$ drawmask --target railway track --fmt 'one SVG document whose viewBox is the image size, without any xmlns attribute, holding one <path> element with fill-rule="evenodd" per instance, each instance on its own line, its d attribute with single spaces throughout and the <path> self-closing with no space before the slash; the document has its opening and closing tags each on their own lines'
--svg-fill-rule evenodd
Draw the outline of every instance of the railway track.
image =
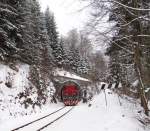
<svg viewBox="0 0 150 131">
<path fill-rule="evenodd" d="M 12 131 L 19 131 L 17 130 L 22 131 L 40 131 L 46 128 L 60 119 L 69 113 L 74 107 L 67 107 L 65 106 L 47 115 L 35 120 L 21 126 L 11 130 Z"/>
</svg>

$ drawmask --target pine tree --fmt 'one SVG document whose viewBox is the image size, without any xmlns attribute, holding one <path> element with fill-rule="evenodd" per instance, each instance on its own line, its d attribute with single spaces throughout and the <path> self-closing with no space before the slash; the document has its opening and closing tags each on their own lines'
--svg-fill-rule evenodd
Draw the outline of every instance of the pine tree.
<svg viewBox="0 0 150 131">
<path fill-rule="evenodd" d="M 80 59 L 77 69 L 77 73 L 81 75 L 81 76 L 85 76 L 86 75 L 89 73 L 90 67 L 88 60 L 84 58 L 80 58 Z"/>
<path fill-rule="evenodd" d="M 41 17 L 41 28 L 42 32 L 41 41 L 43 45 L 41 46 L 43 46 L 42 51 L 42 62 L 41 60 L 42 67 L 44 71 L 45 74 L 47 74 L 47 77 L 50 77 L 51 73 L 51 71 L 54 65 L 53 60 L 54 62 L 53 58 L 54 59 L 52 55 L 52 50 L 50 45 L 50 41 L 48 36 L 47 33 L 45 18 L 45 16 L 42 12 Z"/>
<path fill-rule="evenodd" d="M 0 59 L 3 60 L 10 60 L 15 58 L 15 57 L 18 53 L 20 49 L 18 47 L 17 49 L 17 44 L 20 43 L 22 43 L 22 37 L 20 33 L 20 25 L 17 25 L 17 21 L 18 13 L 16 9 L 17 1 L 15 0 L 8 0 L 6 1 L 2 0 L 0 3 L 0 44 Z"/>
<path fill-rule="evenodd" d="M 22 49 L 21 50 L 19 53 L 19 60 L 29 64 L 32 64 L 34 61 L 34 57 L 33 53 L 34 41 L 33 43 L 34 38 L 33 33 L 34 35 L 33 24 L 34 26 L 32 19 L 32 15 L 31 11 L 33 2 L 32 0 L 31 1 L 27 0 L 19 0 L 17 4 L 18 6 L 17 10 L 19 13 L 18 17 L 17 24 L 21 26 L 20 31 L 22 35 L 23 41 L 23 43 L 20 43 L 16 46 Z"/>
<path fill-rule="evenodd" d="M 33 56 L 33 60 L 30 73 L 30 80 L 37 90 L 37 96 L 38 94 L 37 100 L 35 104 L 39 105 L 40 104 L 44 104 L 49 96 L 46 94 L 48 93 L 47 84 L 49 80 L 51 75 L 51 71 L 53 66 L 50 46 L 49 47 L 50 42 L 46 31 L 45 19 L 44 15 L 40 12 L 40 8 L 39 3 L 35 0 L 34 0 L 30 3 L 31 7 L 31 22 L 32 24 L 30 25 L 32 29 L 32 41 L 31 50 L 30 50 Z"/>
<path fill-rule="evenodd" d="M 64 69 L 68 69 L 70 65 L 69 64 L 68 55 L 68 51 L 66 47 L 65 46 L 65 42 L 63 37 L 61 37 L 59 41 L 60 46 L 62 51 L 61 52 L 61 57 L 62 55 L 61 59 L 62 57 L 61 62 Z"/>
<path fill-rule="evenodd" d="M 62 59 L 63 55 L 62 57 L 63 53 L 63 49 L 62 46 L 61 46 L 59 41 L 58 38 L 58 34 L 56 29 L 56 25 L 54 15 L 52 12 L 51 13 L 48 7 L 45 13 L 45 18 L 46 24 L 47 34 L 49 38 L 51 49 L 52 47 L 52 53 L 55 59 L 54 60 L 55 64 L 60 67 L 62 67 L 63 63 L 63 57 Z"/>
</svg>

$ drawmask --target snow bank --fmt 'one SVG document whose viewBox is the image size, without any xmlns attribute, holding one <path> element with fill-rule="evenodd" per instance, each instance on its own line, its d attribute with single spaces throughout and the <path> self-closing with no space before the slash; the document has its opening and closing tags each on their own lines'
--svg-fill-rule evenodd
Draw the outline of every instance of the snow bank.
<svg viewBox="0 0 150 131">
<path fill-rule="evenodd" d="M 24 101 L 31 100 L 32 100 L 33 103 L 37 101 L 38 94 L 37 93 L 37 88 L 31 88 L 31 86 L 35 86 L 29 81 L 29 76 L 30 66 L 26 64 L 21 63 L 10 68 L 8 65 L 0 64 L 0 124 L 5 121 L 8 121 L 9 119 L 13 119 L 21 116 L 30 115 L 35 112 L 36 112 L 40 111 L 39 107 L 36 106 L 35 105 L 33 110 L 33 105 L 29 104 L 27 109 L 25 109 L 25 106 Z M 48 79 L 46 85 L 47 83 L 47 95 L 52 96 L 52 94 L 55 92 L 53 84 L 50 79 Z M 52 98 L 48 96 L 47 100 L 47 104 L 49 105 Z M 12 68 L 16 69 L 14 70 L 10 69 Z"/>
<path fill-rule="evenodd" d="M 22 92 L 24 89 L 28 87 L 28 79 L 29 65 L 25 64 L 19 64 L 16 66 L 18 70 L 18 72 L 14 70 L 10 69 L 10 67 L 6 65 L 0 64 L 0 117 L 0 122 L 6 120 L 7 120 L 11 117 L 17 117 L 18 115 L 22 115 L 27 113 L 23 107 L 20 104 L 16 97 L 18 93 Z"/>
<path fill-rule="evenodd" d="M 17 67 L 19 70 L 18 72 L 11 69 L 10 68 L 10 67 L 6 65 L 2 65 L 1 63 L 0 68 L 0 79 L 1 83 L 0 86 L 1 94 L 4 94 L 5 91 L 5 95 L 14 94 L 15 92 L 15 94 L 25 89 L 24 88 L 24 87 L 28 87 L 28 81 L 27 77 L 28 79 L 29 66 L 27 64 L 23 64 L 17 65 Z M 6 85 L 7 82 L 10 82 L 12 85 L 12 87 L 8 88 Z M 11 88 L 11 92 L 10 90 Z"/>
</svg>

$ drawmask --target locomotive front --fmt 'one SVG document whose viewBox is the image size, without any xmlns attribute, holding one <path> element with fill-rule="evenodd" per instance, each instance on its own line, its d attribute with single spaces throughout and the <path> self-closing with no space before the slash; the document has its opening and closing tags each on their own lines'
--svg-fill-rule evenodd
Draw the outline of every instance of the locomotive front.
<svg viewBox="0 0 150 131">
<path fill-rule="evenodd" d="M 63 103 L 67 106 L 73 106 L 77 105 L 80 100 L 80 86 L 76 83 L 72 81 L 68 81 L 64 83 L 61 89 L 61 98 Z"/>
</svg>

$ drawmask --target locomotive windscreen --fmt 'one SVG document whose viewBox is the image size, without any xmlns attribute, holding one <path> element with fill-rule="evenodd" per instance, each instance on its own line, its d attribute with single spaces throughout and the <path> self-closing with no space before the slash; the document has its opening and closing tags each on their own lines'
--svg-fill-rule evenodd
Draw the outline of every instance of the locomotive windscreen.
<svg viewBox="0 0 150 131">
<path fill-rule="evenodd" d="M 78 93 L 78 89 L 73 85 L 68 85 L 70 86 L 65 86 L 62 93 L 63 93 L 63 96 L 72 96 L 77 94 Z"/>
</svg>

